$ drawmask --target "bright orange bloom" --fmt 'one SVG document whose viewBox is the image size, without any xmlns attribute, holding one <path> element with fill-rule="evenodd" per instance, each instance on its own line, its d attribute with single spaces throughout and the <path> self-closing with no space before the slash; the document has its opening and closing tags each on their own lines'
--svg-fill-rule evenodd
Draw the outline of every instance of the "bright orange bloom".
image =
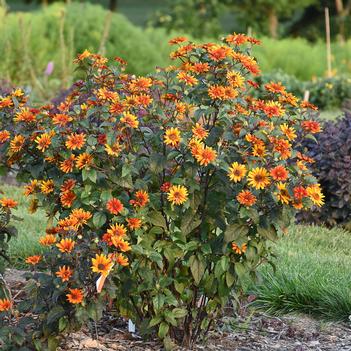
<svg viewBox="0 0 351 351">
<path fill-rule="evenodd" d="M 188 191 L 185 186 L 179 185 L 172 185 L 169 190 L 167 198 L 173 205 L 178 205 L 182 204 L 187 201 L 188 197 Z"/>
<path fill-rule="evenodd" d="M 30 195 L 36 191 L 39 184 L 38 180 L 34 179 L 28 184 L 24 187 L 24 194 L 25 196 L 29 196 Z"/>
<path fill-rule="evenodd" d="M 76 181 L 77 180 L 72 179 L 68 179 L 61 185 L 60 190 L 62 193 L 70 191 L 75 187 Z"/>
<path fill-rule="evenodd" d="M 82 153 L 76 157 L 76 165 L 78 169 L 81 169 L 86 168 L 92 164 L 93 158 L 89 153 Z"/>
<path fill-rule="evenodd" d="M 313 133 L 311 134 L 319 133 L 321 131 L 321 127 L 319 123 L 316 121 L 311 120 L 307 121 L 303 121 L 302 123 L 302 127 L 308 132 Z"/>
<path fill-rule="evenodd" d="M 18 202 L 10 198 L 3 197 L 5 198 L 0 199 L 0 203 L 2 207 L 10 208 L 14 208 L 17 207 L 18 203 Z"/>
<path fill-rule="evenodd" d="M 192 75 L 188 74 L 185 72 L 179 72 L 177 76 L 178 80 L 185 83 L 186 85 L 193 86 L 197 84 L 198 82 L 198 80 L 194 77 Z"/>
<path fill-rule="evenodd" d="M 164 143 L 173 147 L 175 147 L 179 144 L 181 140 L 180 133 L 179 129 L 175 128 L 170 128 L 166 130 L 164 137 Z"/>
<path fill-rule="evenodd" d="M 73 203 L 76 198 L 76 197 L 75 193 L 71 191 L 69 191 L 62 193 L 60 196 L 60 200 L 63 207 L 70 208 L 73 204 Z"/>
<path fill-rule="evenodd" d="M 131 248 L 128 242 L 121 238 L 116 236 L 112 236 L 111 239 L 112 244 L 117 248 L 121 250 L 122 252 L 126 252 L 131 250 Z"/>
<path fill-rule="evenodd" d="M 279 165 L 270 170 L 270 174 L 274 180 L 279 181 L 286 181 L 288 177 L 289 173 L 284 166 Z"/>
<path fill-rule="evenodd" d="M 215 45 L 211 45 L 207 50 L 211 59 L 216 62 L 225 59 L 229 54 L 231 50 L 231 49 L 225 46 Z"/>
<path fill-rule="evenodd" d="M 226 95 L 225 89 L 223 86 L 217 85 L 213 85 L 208 88 L 208 95 L 213 99 L 217 99 L 221 100 L 225 99 Z"/>
<path fill-rule="evenodd" d="M 107 229 L 107 234 L 111 236 L 123 237 L 125 236 L 127 231 L 126 230 L 125 226 L 122 224 L 115 223 L 115 224 L 110 225 L 110 227 L 111 228 Z"/>
<path fill-rule="evenodd" d="M 286 93 L 286 89 L 282 84 L 281 82 L 271 82 L 265 85 L 265 89 L 270 92 L 275 93 L 285 94 Z"/>
<path fill-rule="evenodd" d="M 234 88 L 240 88 L 244 85 L 245 81 L 245 79 L 239 72 L 233 71 L 229 71 L 226 76 L 227 79 L 230 85 Z"/>
<path fill-rule="evenodd" d="M 42 181 L 40 185 L 41 192 L 46 195 L 54 191 L 54 181 L 52 180 L 48 180 L 46 181 Z"/>
<path fill-rule="evenodd" d="M 73 274 L 72 268 L 64 266 L 60 266 L 58 271 L 55 273 L 57 277 L 61 278 L 62 282 L 64 282 L 69 281 L 69 280 Z"/>
<path fill-rule="evenodd" d="M 22 110 L 17 113 L 15 118 L 14 119 L 15 122 L 24 122 L 28 123 L 33 122 L 36 120 L 36 115 L 28 108 L 23 108 Z"/>
<path fill-rule="evenodd" d="M 86 137 L 84 133 L 74 133 L 70 135 L 69 135 L 67 139 L 65 144 L 67 148 L 71 150 L 80 149 L 84 146 Z"/>
<path fill-rule="evenodd" d="M 275 192 L 276 197 L 277 195 L 278 200 L 284 204 L 289 204 L 289 203 L 291 199 L 290 195 L 285 183 L 279 183 L 277 184 L 278 192 Z"/>
<path fill-rule="evenodd" d="M 242 180 L 245 175 L 247 171 L 246 166 L 237 162 L 233 162 L 231 165 L 231 166 L 228 171 L 228 175 L 231 181 L 238 182 Z"/>
<path fill-rule="evenodd" d="M 72 239 L 68 238 L 64 239 L 60 239 L 62 240 L 57 244 L 56 245 L 58 248 L 62 253 L 71 253 L 74 248 L 75 244 L 75 243 Z"/>
<path fill-rule="evenodd" d="M 16 153 L 22 150 L 23 146 L 25 142 L 25 137 L 21 135 L 17 135 L 11 140 L 10 145 L 10 152 Z"/>
<path fill-rule="evenodd" d="M 0 312 L 2 312 L 10 310 L 12 306 L 12 302 L 8 299 L 3 298 L 5 299 L 0 299 Z"/>
<path fill-rule="evenodd" d="M 114 214 L 116 215 L 123 211 L 124 207 L 120 200 L 117 199 L 117 198 L 113 198 L 109 200 L 106 205 L 107 210 L 112 214 Z"/>
<path fill-rule="evenodd" d="M 76 157 L 74 154 L 71 154 L 69 158 L 65 160 L 60 163 L 60 170 L 65 173 L 69 173 L 73 171 L 75 163 Z"/>
<path fill-rule="evenodd" d="M 65 114 L 55 114 L 55 115 L 52 120 L 54 122 L 52 123 L 61 127 L 65 127 L 67 124 L 73 120 L 72 117 L 69 116 Z"/>
<path fill-rule="evenodd" d="M 128 218 L 126 219 L 128 224 L 127 224 L 130 229 L 132 230 L 140 228 L 142 223 L 141 219 L 137 218 Z"/>
<path fill-rule="evenodd" d="M 250 171 L 248 175 L 249 185 L 257 189 L 263 189 L 266 187 L 270 184 L 269 175 L 269 174 L 266 169 L 265 169 L 261 167 L 257 167 Z"/>
<path fill-rule="evenodd" d="M 186 37 L 180 36 L 178 37 L 176 37 L 168 41 L 170 42 L 168 42 L 170 45 L 174 45 L 179 44 L 188 40 Z"/>
<path fill-rule="evenodd" d="M 51 234 L 47 234 L 39 239 L 39 243 L 44 246 L 50 246 L 57 242 L 55 241 L 57 240 L 55 235 Z"/>
<path fill-rule="evenodd" d="M 122 122 L 126 124 L 130 127 L 134 129 L 138 128 L 139 124 L 138 117 L 128 112 L 125 112 L 120 120 Z"/>
<path fill-rule="evenodd" d="M 73 210 L 70 216 L 70 218 L 74 219 L 76 223 L 75 225 L 78 227 L 85 225 L 87 222 L 92 216 L 91 212 L 87 211 L 84 210 L 80 208 L 77 208 Z"/>
<path fill-rule="evenodd" d="M 93 272 L 97 273 L 101 273 L 102 275 L 106 277 L 109 273 L 113 265 L 113 264 L 110 258 L 109 258 L 103 254 L 98 255 L 97 253 L 95 257 L 95 258 L 92 259 L 92 264 L 91 268 Z"/>
<path fill-rule="evenodd" d="M 136 207 L 142 207 L 146 205 L 149 201 L 149 197 L 147 192 L 143 190 L 138 190 L 135 194 L 134 199 L 130 200 L 130 204 L 131 204 Z"/>
<path fill-rule="evenodd" d="M 232 250 L 237 254 L 241 255 L 245 253 L 247 249 L 247 245 L 246 243 L 241 246 L 241 247 L 235 243 L 233 241 L 232 246 Z"/>
<path fill-rule="evenodd" d="M 201 140 L 205 139 L 208 135 L 208 131 L 205 129 L 199 123 L 195 123 L 197 124 L 192 128 L 192 132 L 195 137 L 199 140 Z"/>
<path fill-rule="evenodd" d="M 138 78 L 133 80 L 130 84 L 130 88 L 131 90 L 140 91 L 147 91 L 152 85 L 152 79 L 148 77 L 138 77 Z"/>
<path fill-rule="evenodd" d="M 92 55 L 86 48 L 83 53 L 77 55 L 77 60 L 80 61 L 81 61 L 91 56 Z"/>
<path fill-rule="evenodd" d="M 293 189 L 294 196 L 297 200 L 301 200 L 306 197 L 308 196 L 308 192 L 307 192 L 306 188 L 305 188 L 302 186 L 298 186 Z"/>
<path fill-rule="evenodd" d="M 70 294 L 66 294 L 67 299 L 70 303 L 75 304 L 80 304 L 83 300 L 84 295 L 82 289 L 69 289 Z"/>
<path fill-rule="evenodd" d="M 40 255 L 35 255 L 33 256 L 27 257 L 25 261 L 28 264 L 35 265 L 39 263 L 42 258 L 42 256 Z"/>
<path fill-rule="evenodd" d="M 1 98 L 0 96 L 0 109 L 7 107 L 13 106 L 13 102 L 11 97 L 7 96 L 9 97 L 5 97 Z"/>
<path fill-rule="evenodd" d="M 289 141 L 295 140 L 297 136 L 296 133 L 295 129 L 292 127 L 290 127 L 285 123 L 281 125 L 280 124 L 280 128 L 284 135 L 287 137 Z"/>
<path fill-rule="evenodd" d="M 207 166 L 208 164 L 212 162 L 216 159 L 217 155 L 216 151 L 214 150 L 210 147 L 202 147 L 195 156 L 196 160 L 203 166 Z"/>
<path fill-rule="evenodd" d="M 128 258 L 121 254 L 118 254 L 115 259 L 115 260 L 119 265 L 123 266 L 127 266 L 129 265 Z"/>
<path fill-rule="evenodd" d="M 10 134 L 7 130 L 3 130 L 1 131 L 0 132 L 0 144 L 3 143 L 4 143 L 8 140 L 10 139 Z"/>
<path fill-rule="evenodd" d="M 52 134 L 48 133 L 43 133 L 35 139 L 35 141 L 38 145 L 37 144 L 37 149 L 38 149 L 43 152 L 47 149 L 48 149 L 51 144 Z"/>
<path fill-rule="evenodd" d="M 114 156 L 115 157 L 119 156 L 119 155 L 122 150 L 122 145 L 118 142 L 117 142 L 112 145 L 105 144 L 105 149 L 106 153 L 110 156 Z"/>
<path fill-rule="evenodd" d="M 255 196 L 248 190 L 243 190 L 236 197 L 239 203 L 246 206 L 253 206 L 256 202 L 257 200 Z"/>
<path fill-rule="evenodd" d="M 324 203 L 324 198 L 325 196 L 323 195 L 319 184 L 313 184 L 315 185 L 311 185 L 306 188 L 308 196 L 311 199 L 313 203 L 319 207 L 321 207 Z"/>
<path fill-rule="evenodd" d="M 275 101 L 270 101 L 265 104 L 264 111 L 268 117 L 278 117 L 284 115 L 285 111 L 280 103 Z"/>
</svg>

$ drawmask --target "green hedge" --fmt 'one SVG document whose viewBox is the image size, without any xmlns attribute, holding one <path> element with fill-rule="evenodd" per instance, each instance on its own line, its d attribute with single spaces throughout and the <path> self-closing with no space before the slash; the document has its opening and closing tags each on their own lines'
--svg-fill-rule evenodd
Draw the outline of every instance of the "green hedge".
<svg viewBox="0 0 351 351">
<path fill-rule="evenodd" d="M 159 29 L 144 30 L 131 24 L 123 15 L 110 13 L 100 6 L 83 3 L 73 3 L 70 5 L 56 4 L 40 10 L 26 13 L 12 13 L 6 14 L 0 7 L 0 52 L 6 53 L 0 62 L 0 78 L 5 78 L 16 84 L 42 85 L 46 82 L 41 81 L 48 61 L 54 61 L 55 67 L 52 78 L 57 78 L 68 85 L 72 79 L 73 72 L 72 57 L 86 49 L 97 52 L 102 48 L 102 53 L 111 58 L 118 55 L 128 60 L 128 71 L 138 75 L 146 74 L 154 70 L 155 66 L 168 64 L 166 56 L 171 49 L 166 45 L 169 37 L 163 30 Z"/>
</svg>

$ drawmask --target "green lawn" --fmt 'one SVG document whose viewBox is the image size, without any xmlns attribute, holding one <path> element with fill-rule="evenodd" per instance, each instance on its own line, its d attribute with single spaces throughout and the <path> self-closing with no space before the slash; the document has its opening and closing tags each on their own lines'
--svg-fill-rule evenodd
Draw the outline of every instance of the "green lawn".
<svg viewBox="0 0 351 351">
<path fill-rule="evenodd" d="M 262 280 L 249 289 L 257 296 L 255 305 L 273 314 L 296 312 L 304 312 L 327 319 L 338 320 L 347 320 L 351 312 L 351 233 L 337 228 L 330 230 L 322 227 L 297 225 L 291 227 L 288 234 L 275 245 L 277 257 L 274 261 L 277 269 L 275 274 L 269 265 L 262 266 L 260 270 Z M 45 216 L 43 211 L 39 211 L 33 215 L 27 214 L 28 200 L 22 194 L 22 189 L 14 186 L 2 186 L 5 195 L 12 197 L 21 203 L 15 213 L 25 221 L 16 223 L 19 233 L 18 237 L 11 242 L 10 249 L 10 254 L 13 264 L 21 268 L 25 257 L 40 252 L 41 248 L 38 243 L 38 238 L 45 233 Z"/>
<path fill-rule="evenodd" d="M 276 244 L 277 258 L 274 262 L 276 266 L 275 274 L 272 268 L 265 266 L 261 268 L 262 282 L 257 285 L 253 289 L 258 298 L 256 303 L 271 313 L 288 313 L 298 311 L 329 319 L 347 321 L 351 312 L 351 233 L 342 229 L 337 228 L 330 230 L 322 227 L 297 225 L 291 228 L 290 233 Z"/>
</svg>

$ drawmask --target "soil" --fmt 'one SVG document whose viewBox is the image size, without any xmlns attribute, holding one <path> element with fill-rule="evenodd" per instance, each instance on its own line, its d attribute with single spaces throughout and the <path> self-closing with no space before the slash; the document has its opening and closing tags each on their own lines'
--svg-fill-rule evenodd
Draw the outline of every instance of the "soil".
<svg viewBox="0 0 351 351">
<path fill-rule="evenodd" d="M 259 312 L 252 314 L 246 311 L 242 316 L 224 317 L 218 324 L 215 330 L 211 331 L 205 343 L 194 347 L 194 350 L 209 350 L 220 351 L 224 350 L 241 351 L 351 351 L 351 323 L 328 323 L 314 319 L 304 315 L 298 315 L 278 317 L 270 316 Z M 60 346 L 59 351 L 83 350 L 88 351 L 107 351 L 111 350 L 128 351 L 146 351 L 163 350 L 162 345 L 157 341 L 146 342 L 137 335 L 129 333 L 127 327 L 127 321 L 106 314 L 102 321 L 90 328 L 86 328 L 77 333 L 72 334 L 65 339 Z M 5 278 L 15 299 L 21 299 L 21 289 L 24 283 L 23 272 L 11 269 L 6 271 Z M 178 347 L 177 351 L 186 351 Z"/>
</svg>

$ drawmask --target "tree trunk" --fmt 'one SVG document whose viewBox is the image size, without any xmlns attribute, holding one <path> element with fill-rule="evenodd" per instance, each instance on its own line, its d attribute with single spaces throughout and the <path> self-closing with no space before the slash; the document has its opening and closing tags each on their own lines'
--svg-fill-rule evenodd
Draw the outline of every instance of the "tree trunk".
<svg viewBox="0 0 351 351">
<path fill-rule="evenodd" d="M 351 1 L 349 0 L 347 1 L 345 6 L 343 0 L 335 0 L 335 5 L 337 14 L 338 34 L 338 38 L 341 43 L 344 43 L 346 40 L 346 26 L 345 24 L 347 16 L 349 16 L 351 9 Z"/>
<path fill-rule="evenodd" d="M 115 12 L 117 9 L 117 4 L 118 0 L 110 0 L 109 5 L 109 9 L 113 12 Z"/>
<path fill-rule="evenodd" d="M 278 18 L 275 10 L 273 8 L 271 9 L 270 9 L 268 14 L 269 32 L 271 37 L 273 38 L 277 38 L 278 36 L 278 27 L 279 23 L 278 22 Z"/>
</svg>

